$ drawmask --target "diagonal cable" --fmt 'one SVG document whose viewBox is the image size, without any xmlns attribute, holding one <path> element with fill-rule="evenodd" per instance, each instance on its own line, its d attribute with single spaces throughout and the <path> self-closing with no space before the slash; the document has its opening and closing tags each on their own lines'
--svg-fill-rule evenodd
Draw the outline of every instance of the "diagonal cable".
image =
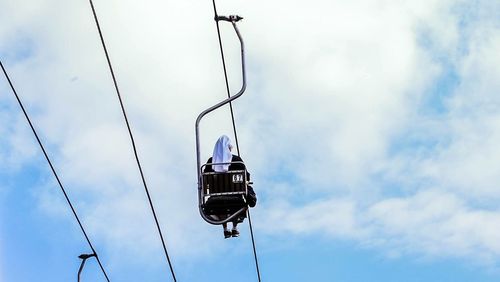
<svg viewBox="0 0 500 282">
<path fill-rule="evenodd" d="M 119 89 L 117 81 L 113 70 L 108 51 L 107 50 L 104 39 L 97 16 L 92 0 L 89 1 L 101 41 L 107 61 L 114 85 L 120 105 L 125 121 L 128 130 L 136 161 L 141 177 L 142 181 L 148 200 L 155 222 L 159 235 L 166 258 L 174 281 L 177 281 L 175 275 L 170 259 L 166 246 L 166 245 L 159 223 L 149 191 L 142 168 L 139 158 L 135 142 L 122 99 Z"/>
<path fill-rule="evenodd" d="M 12 90 L 23 113 L 26 118 L 33 133 L 47 161 L 56 179 L 58 184 L 62 191 L 67 202 L 70 207 L 73 214 L 88 244 L 92 251 L 95 256 L 101 270 L 105 277 L 108 282 L 110 281 L 105 270 L 83 226 L 80 220 L 72 203 L 69 198 L 61 181 L 39 137 L 25 109 L 22 102 L 13 85 L 1 61 L 0 60 L 0 65 L 7 80 Z"/>
<path fill-rule="evenodd" d="M 214 17 L 216 24 L 217 30 L 220 49 L 223 66 L 224 73 L 226 86 L 228 97 L 231 97 L 230 92 L 228 79 L 225 60 L 219 24 L 217 10 L 215 0 L 212 0 L 214 12 Z M 258 277 L 258 281 L 261 281 L 260 271 L 259 266 L 254 237 L 252 223 L 251 224 L 250 212 L 247 208 L 247 213 L 249 221 L 249 225 L 251 236 L 256 270 Z M 238 143 L 235 120 L 232 105 L 230 101 L 230 108 L 233 128 L 238 155 L 240 156 L 239 144 Z"/>
<path fill-rule="evenodd" d="M 219 45 L 220 49 L 223 67 L 224 74 L 227 93 L 228 98 L 231 96 L 230 93 L 227 71 L 226 66 L 224 53 L 221 36 L 219 24 L 219 22 L 217 19 L 218 16 L 217 11 L 215 0 L 212 0 L 213 4 L 214 14 L 218 36 Z M 230 109 L 232 121 L 233 130 L 235 138 L 237 153 L 240 157 L 240 153 L 238 140 L 236 128 L 234 115 L 233 111 L 232 102 L 229 102 Z"/>
<path fill-rule="evenodd" d="M 254 257 L 258 279 L 259 282 L 261 281 L 261 279 L 259 267 L 257 253 L 256 248 L 253 231 L 251 218 L 249 209 L 247 209 L 247 214 L 251 236 L 252 243 L 253 249 Z"/>
</svg>

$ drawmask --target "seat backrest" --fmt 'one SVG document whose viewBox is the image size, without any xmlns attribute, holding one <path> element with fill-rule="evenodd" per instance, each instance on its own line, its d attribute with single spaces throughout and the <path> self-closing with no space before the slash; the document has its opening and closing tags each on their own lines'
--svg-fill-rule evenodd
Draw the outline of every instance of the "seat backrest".
<svg viewBox="0 0 500 282">
<path fill-rule="evenodd" d="M 226 195 L 246 194 L 247 184 L 246 174 L 246 170 L 233 170 L 235 171 L 221 172 L 208 172 L 202 173 L 202 178 L 203 192 L 205 196 Z"/>
</svg>

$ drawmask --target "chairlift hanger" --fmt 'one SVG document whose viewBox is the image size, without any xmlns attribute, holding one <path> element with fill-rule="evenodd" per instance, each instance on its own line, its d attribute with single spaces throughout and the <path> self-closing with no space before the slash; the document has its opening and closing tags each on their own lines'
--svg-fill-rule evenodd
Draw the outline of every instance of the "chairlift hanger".
<svg viewBox="0 0 500 282">
<path fill-rule="evenodd" d="M 210 188 L 207 189 L 207 184 L 212 181 L 212 188 L 214 183 L 220 183 L 216 181 L 222 181 L 231 180 L 231 185 L 223 185 L 217 189 L 217 195 L 211 195 L 216 196 L 234 195 L 235 189 L 238 194 L 246 194 L 247 190 L 248 180 L 246 177 L 246 168 L 243 173 L 235 171 L 229 171 L 225 173 L 214 173 L 206 174 L 202 172 L 206 165 L 201 166 L 200 137 L 199 126 L 202 118 L 209 113 L 225 105 L 230 103 L 240 97 L 246 89 L 246 76 L 244 50 L 244 43 L 236 23 L 244 18 L 236 15 L 226 16 L 220 16 L 216 15 L 214 19 L 218 22 L 222 21 L 231 23 L 240 43 L 242 70 L 242 86 L 238 93 L 214 105 L 200 113 L 196 120 L 195 127 L 196 142 L 197 164 L 198 189 L 199 207 L 199 211 L 203 219 L 209 223 L 216 225 L 222 224 L 232 220 L 242 213 L 246 211 L 248 207 L 244 204 L 235 211 L 232 209 L 231 215 L 224 219 L 220 220 L 216 220 L 210 216 L 204 208 L 208 197 L 210 197 Z M 243 174 L 243 183 L 238 181 Z M 232 182 L 234 176 L 237 182 Z"/>
</svg>

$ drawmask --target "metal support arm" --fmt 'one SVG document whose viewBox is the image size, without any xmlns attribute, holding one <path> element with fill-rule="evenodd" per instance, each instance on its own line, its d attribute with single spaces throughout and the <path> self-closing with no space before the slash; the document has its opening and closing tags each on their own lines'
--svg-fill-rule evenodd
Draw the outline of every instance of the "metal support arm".
<svg viewBox="0 0 500 282">
<path fill-rule="evenodd" d="M 212 224 L 220 224 L 225 223 L 236 217 L 236 214 L 233 215 L 224 220 L 219 221 L 215 221 L 209 218 L 204 214 L 202 209 L 202 205 L 201 176 L 201 163 L 200 142 L 199 125 L 203 117 L 207 114 L 233 101 L 241 96 L 244 92 L 246 88 L 246 75 L 245 66 L 244 47 L 244 43 L 241 35 L 236 25 L 236 22 L 243 18 L 236 16 L 231 16 L 229 17 L 220 17 L 216 20 L 230 21 L 231 22 L 240 42 L 241 53 L 242 73 L 242 87 L 238 93 L 216 104 L 200 113 L 196 120 L 195 127 L 196 142 L 197 164 L 198 191 L 199 197 L 199 210 L 201 215 L 204 220 Z M 246 208 L 246 207 L 241 209 L 242 213 Z"/>
<path fill-rule="evenodd" d="M 95 253 L 92 254 L 82 254 L 78 257 L 83 260 L 82 261 L 78 272 L 77 281 L 80 282 L 80 276 L 83 269 L 86 261 L 89 258 L 94 257 L 98 258 L 97 257 Z"/>
</svg>

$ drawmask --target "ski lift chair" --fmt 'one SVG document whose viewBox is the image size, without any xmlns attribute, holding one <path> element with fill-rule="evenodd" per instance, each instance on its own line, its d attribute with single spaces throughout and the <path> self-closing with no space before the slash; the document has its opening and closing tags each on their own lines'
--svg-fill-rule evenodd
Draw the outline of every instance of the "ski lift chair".
<svg viewBox="0 0 500 282">
<path fill-rule="evenodd" d="M 227 216 L 227 218 L 238 218 L 241 220 L 244 218 L 247 207 L 246 197 L 247 193 L 247 186 L 252 183 L 248 181 L 246 168 L 242 170 L 233 170 L 225 172 L 204 172 L 206 167 L 221 164 L 234 164 L 238 163 L 240 167 L 244 166 L 243 162 L 234 162 L 232 163 L 212 163 L 204 164 L 201 168 L 201 177 L 202 193 L 201 197 L 202 203 L 202 212 L 208 217 L 216 218 L 222 216 Z"/>
</svg>

